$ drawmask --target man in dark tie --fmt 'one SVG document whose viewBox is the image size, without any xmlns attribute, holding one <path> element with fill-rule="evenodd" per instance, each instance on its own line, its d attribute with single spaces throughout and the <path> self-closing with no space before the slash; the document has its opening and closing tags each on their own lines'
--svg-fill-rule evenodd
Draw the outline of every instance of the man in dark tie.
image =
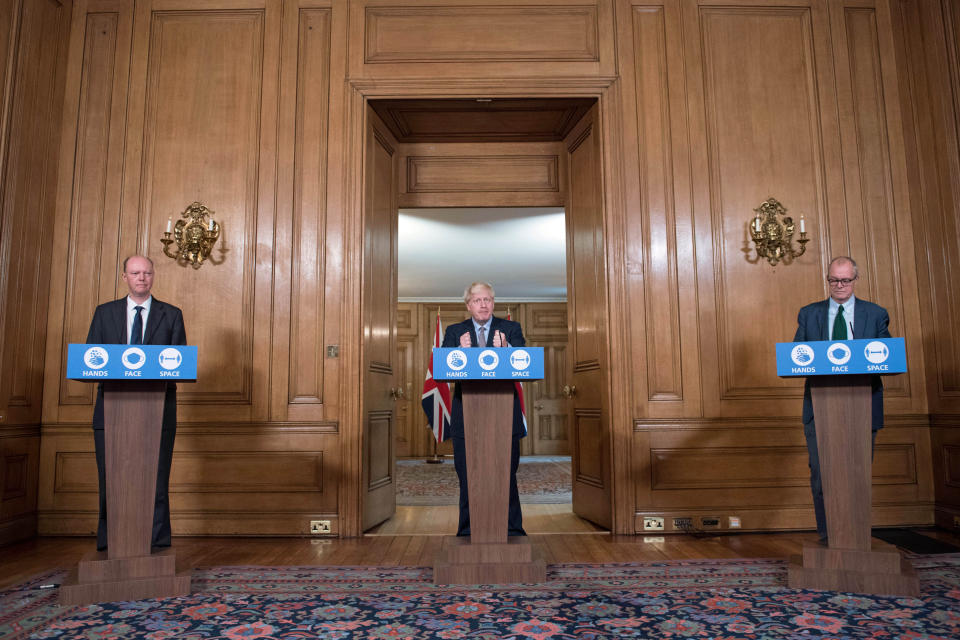
<svg viewBox="0 0 960 640">
<path fill-rule="evenodd" d="M 793 342 L 881 338 L 889 338 L 889 314 L 883 307 L 855 297 L 854 292 L 858 277 L 857 263 L 850 257 L 842 256 L 835 258 L 830 262 L 827 281 L 830 293 L 829 299 L 803 306 L 798 315 L 798 326 Z M 811 476 L 810 480 L 818 535 L 822 544 L 827 543 L 827 527 L 810 385 L 809 377 L 805 383 L 802 418 L 807 446 Z M 871 381 L 872 387 L 872 445 L 875 440 L 877 431 L 883 426 L 883 388 L 880 376 L 873 376 Z"/>
<path fill-rule="evenodd" d="M 464 300 L 472 318 L 447 326 L 442 347 L 525 347 L 525 340 L 519 323 L 493 316 L 494 304 L 494 291 L 491 284 L 484 282 L 474 282 L 464 291 Z M 461 386 L 456 383 L 452 403 L 450 435 L 453 439 L 454 461 L 459 481 L 459 519 L 457 536 L 470 536 L 470 523 L 467 468 L 464 435 L 464 424 Z M 515 390 L 513 418 L 508 520 L 508 536 L 526 535 L 522 525 L 522 518 L 516 476 L 519 463 L 520 439 L 527 435 L 519 398 Z"/>
<path fill-rule="evenodd" d="M 186 345 L 186 339 L 182 313 L 179 308 L 151 297 L 154 274 L 153 261 L 144 256 L 134 255 L 124 260 L 122 277 L 130 293 L 123 298 L 102 304 L 96 308 L 86 340 L 87 344 L 131 344 Z M 154 516 L 151 541 L 153 547 L 168 547 L 171 543 L 171 533 L 168 488 L 176 427 L 176 385 L 168 382 L 164 403 L 157 475 Z M 99 518 L 97 534 L 97 549 L 102 550 L 107 548 L 106 495 L 103 388 L 99 386 L 93 417 L 93 425 L 99 485 Z"/>
</svg>

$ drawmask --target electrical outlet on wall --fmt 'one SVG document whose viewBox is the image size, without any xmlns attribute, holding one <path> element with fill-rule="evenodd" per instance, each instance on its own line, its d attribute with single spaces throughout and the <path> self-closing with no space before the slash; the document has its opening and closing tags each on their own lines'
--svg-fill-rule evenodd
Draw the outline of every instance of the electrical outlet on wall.
<svg viewBox="0 0 960 640">
<path fill-rule="evenodd" d="M 310 533 L 313 535 L 320 535 L 329 534 L 332 532 L 330 520 L 310 520 Z"/>
</svg>

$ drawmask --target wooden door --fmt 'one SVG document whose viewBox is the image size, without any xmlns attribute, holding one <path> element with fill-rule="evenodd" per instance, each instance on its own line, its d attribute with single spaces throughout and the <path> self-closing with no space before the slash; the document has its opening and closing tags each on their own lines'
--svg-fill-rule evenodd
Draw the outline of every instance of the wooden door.
<svg viewBox="0 0 960 640">
<path fill-rule="evenodd" d="M 362 293 L 363 341 L 363 375 L 362 498 L 363 506 L 362 529 L 366 530 L 393 516 L 395 512 L 395 437 L 397 421 L 397 330 L 396 315 L 397 293 L 397 236 L 398 214 L 397 175 L 397 142 L 368 106 L 364 154 L 364 227 Z"/>
<path fill-rule="evenodd" d="M 532 455 L 570 455 L 569 428 L 569 403 L 562 393 L 563 386 L 568 383 L 568 368 L 566 362 L 567 341 L 558 342 L 530 341 L 533 346 L 543 347 L 545 368 L 543 380 L 525 384 L 529 395 L 527 408 L 531 427 Z"/>
<path fill-rule="evenodd" d="M 568 183 L 566 208 L 569 335 L 568 344 L 568 400 L 571 412 L 571 440 L 573 511 L 582 517 L 608 529 L 612 524 L 610 439 L 606 373 L 608 368 L 603 236 L 602 156 L 599 109 L 595 104 L 565 139 Z"/>
</svg>

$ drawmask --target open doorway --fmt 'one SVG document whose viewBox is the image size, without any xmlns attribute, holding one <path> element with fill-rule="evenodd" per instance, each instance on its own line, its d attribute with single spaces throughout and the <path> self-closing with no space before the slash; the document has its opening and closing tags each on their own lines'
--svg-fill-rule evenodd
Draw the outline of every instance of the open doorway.
<svg viewBox="0 0 960 640">
<path fill-rule="evenodd" d="M 521 459 L 518 480 L 527 528 L 529 533 L 593 531 L 595 527 L 578 519 L 572 512 L 569 403 L 561 392 L 567 381 L 566 352 L 568 338 L 565 210 L 561 207 L 492 207 L 488 208 L 413 208 L 400 210 L 398 245 L 398 378 L 405 395 L 397 402 L 396 463 L 398 516 L 377 529 L 392 534 L 447 533 L 458 495 L 450 440 L 439 444 L 430 429 L 420 403 L 429 349 L 433 342 L 438 314 L 442 329 L 469 316 L 461 296 L 464 286 L 479 278 L 492 283 L 496 292 L 495 316 L 520 321 L 527 345 L 541 347 L 545 350 L 545 379 L 523 385 L 528 436 L 521 440 Z"/>
<path fill-rule="evenodd" d="M 424 377 L 408 372 L 420 370 L 429 350 L 433 323 L 439 308 L 443 326 L 464 319 L 466 312 L 458 293 L 473 279 L 488 279 L 496 285 L 496 316 L 510 313 L 523 324 L 528 343 L 548 346 L 555 375 L 525 392 L 531 436 L 523 440 L 524 455 L 570 455 L 572 499 L 565 509 L 586 518 L 584 530 L 609 529 L 611 515 L 610 428 L 603 410 L 606 327 L 601 153 L 597 101 L 584 99 L 488 100 L 373 101 L 369 102 L 364 183 L 364 368 L 363 509 L 365 530 L 391 519 L 396 507 L 396 457 L 422 457 L 424 443 L 433 443 L 418 403 Z M 480 258 L 464 263 L 469 273 L 450 273 L 442 256 L 432 256 L 429 278 L 441 287 L 412 297 L 399 294 L 396 264 L 397 213 L 402 209 L 412 212 L 418 223 L 490 225 L 501 230 L 502 242 L 461 229 L 453 251 Z M 540 274 L 523 283 L 517 258 L 533 251 L 532 240 L 510 248 L 507 226 L 524 224 L 551 214 L 565 220 L 559 233 L 562 250 L 553 249 L 553 257 L 574 261 L 552 269 L 554 283 Z M 410 299 L 406 308 L 384 309 L 384 297 L 388 290 Z M 543 315 L 547 322 L 537 324 L 535 304 L 555 305 Z M 403 424 L 419 424 L 418 433 L 403 434 Z M 392 339 L 396 351 L 388 356 L 383 338 Z M 485 262 L 482 258 L 496 249 L 507 253 Z M 423 282 L 424 274 L 399 274 Z M 435 533 L 452 533 L 456 526 L 441 528 Z M 448 275 L 457 285 L 442 281 Z M 529 229 L 518 236 L 531 238 Z"/>
</svg>

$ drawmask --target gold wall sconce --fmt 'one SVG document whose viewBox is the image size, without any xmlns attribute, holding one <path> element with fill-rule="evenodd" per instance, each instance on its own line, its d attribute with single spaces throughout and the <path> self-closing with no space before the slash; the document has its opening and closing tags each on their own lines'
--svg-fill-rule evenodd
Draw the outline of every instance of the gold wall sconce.
<svg viewBox="0 0 960 640">
<path fill-rule="evenodd" d="M 793 241 L 795 226 L 793 218 L 786 215 L 787 211 L 779 201 L 771 197 L 754 210 L 756 216 L 749 221 L 750 233 L 756 249 L 757 257 L 752 263 L 765 258 L 772 266 L 781 261 L 789 265 L 794 258 L 801 256 L 805 251 L 805 246 L 809 239 L 806 234 L 804 218 L 802 214 L 799 221 L 799 249 L 794 250 Z"/>
<path fill-rule="evenodd" d="M 221 225 L 212 218 L 214 212 L 199 202 L 193 202 L 182 213 L 179 220 L 173 226 L 172 217 L 168 219 L 166 229 L 161 240 L 164 254 L 176 260 L 178 264 L 190 265 L 198 269 L 209 257 L 213 247 L 220 235 Z M 171 252 L 171 245 L 176 243 L 175 252 Z"/>
</svg>

